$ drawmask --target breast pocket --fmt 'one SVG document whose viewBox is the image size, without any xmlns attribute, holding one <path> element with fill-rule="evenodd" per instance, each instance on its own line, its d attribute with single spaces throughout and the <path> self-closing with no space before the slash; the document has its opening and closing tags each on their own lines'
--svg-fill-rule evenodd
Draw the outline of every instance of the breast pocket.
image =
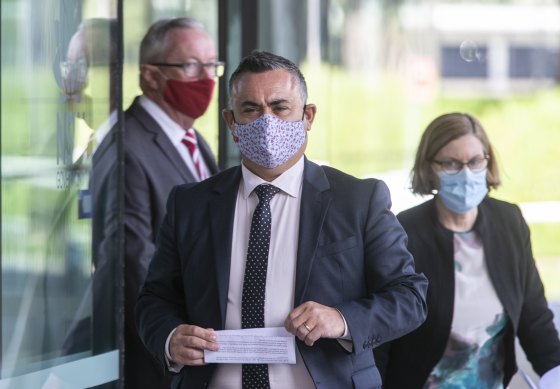
<svg viewBox="0 0 560 389">
<path fill-rule="evenodd" d="M 321 246 L 317 248 L 316 257 L 319 258 L 326 256 L 335 255 L 355 247 L 357 244 L 357 236 L 352 236 L 347 238 L 329 243 L 325 245 Z"/>
<path fill-rule="evenodd" d="M 362 247 L 357 236 L 355 235 L 339 240 L 330 242 L 318 248 L 314 259 L 309 281 L 310 288 L 308 289 L 309 297 L 325 305 L 335 305 L 350 298 L 363 295 L 363 284 L 364 264 Z M 310 291 L 316 291 L 315 295 Z"/>
</svg>

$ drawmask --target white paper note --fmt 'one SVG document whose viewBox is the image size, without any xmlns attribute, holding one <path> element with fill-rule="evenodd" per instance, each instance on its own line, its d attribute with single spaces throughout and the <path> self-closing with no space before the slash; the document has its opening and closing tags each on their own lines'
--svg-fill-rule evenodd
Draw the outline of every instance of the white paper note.
<svg viewBox="0 0 560 389">
<path fill-rule="evenodd" d="M 220 347 L 219 351 L 204 351 L 204 359 L 206 363 L 232 363 L 255 364 L 296 364 L 295 349 L 295 337 L 282 327 L 275 327 L 273 328 L 260 328 L 236 330 L 231 330 L 215 331 L 217 338 L 217 342 Z"/>
</svg>

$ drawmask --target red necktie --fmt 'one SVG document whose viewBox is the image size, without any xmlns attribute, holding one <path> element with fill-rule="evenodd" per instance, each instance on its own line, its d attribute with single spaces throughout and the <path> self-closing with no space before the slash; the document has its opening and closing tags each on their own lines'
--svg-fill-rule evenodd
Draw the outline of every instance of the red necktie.
<svg viewBox="0 0 560 389">
<path fill-rule="evenodd" d="M 199 150 L 197 144 L 197 140 L 195 130 L 191 128 L 186 131 L 185 135 L 181 141 L 187 147 L 189 151 L 197 171 L 199 180 L 203 180 L 208 177 L 205 169 L 203 169 Z"/>
</svg>

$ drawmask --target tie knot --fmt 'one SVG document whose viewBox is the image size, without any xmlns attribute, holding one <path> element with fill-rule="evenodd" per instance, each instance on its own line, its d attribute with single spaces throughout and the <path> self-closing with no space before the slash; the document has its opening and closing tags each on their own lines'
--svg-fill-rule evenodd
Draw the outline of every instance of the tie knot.
<svg viewBox="0 0 560 389">
<path fill-rule="evenodd" d="M 259 185 L 254 189 L 258 197 L 260 202 L 267 202 L 267 203 L 272 199 L 274 195 L 280 191 L 280 189 L 272 185 L 268 184 L 262 184 L 260 185 Z"/>
<path fill-rule="evenodd" d="M 185 134 L 183 138 L 183 141 L 193 144 L 195 144 L 197 143 L 196 136 L 195 132 L 193 128 L 189 128 L 191 129 L 186 130 Z"/>
</svg>

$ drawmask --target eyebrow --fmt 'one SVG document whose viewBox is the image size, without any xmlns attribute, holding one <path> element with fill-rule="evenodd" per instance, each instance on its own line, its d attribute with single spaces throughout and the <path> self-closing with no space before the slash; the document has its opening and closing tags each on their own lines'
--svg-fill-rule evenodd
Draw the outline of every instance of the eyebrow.
<svg viewBox="0 0 560 389">
<path fill-rule="evenodd" d="M 458 162 L 462 162 L 463 160 L 457 158 L 451 157 L 442 157 L 441 160 L 444 161 L 448 161 L 453 160 Z M 469 162 L 476 159 L 484 158 L 486 155 L 487 154 L 483 154 L 481 155 L 477 155 L 469 159 L 467 162 Z"/>
<path fill-rule="evenodd" d="M 242 108 L 243 107 L 256 107 L 256 108 L 260 107 L 260 104 L 258 104 L 252 101 L 246 100 L 241 103 Z"/>
<path fill-rule="evenodd" d="M 273 100 L 266 104 L 269 106 L 276 106 L 289 103 L 289 100 L 285 99 L 276 99 L 278 100 Z M 261 104 L 259 104 L 253 101 L 249 100 L 246 100 L 241 103 L 242 108 L 243 107 L 248 107 L 246 106 L 253 107 L 261 107 Z"/>
<path fill-rule="evenodd" d="M 274 100 L 268 103 L 270 107 L 271 106 L 278 105 L 289 103 L 290 102 L 286 99 L 276 99 L 278 100 Z"/>
</svg>

